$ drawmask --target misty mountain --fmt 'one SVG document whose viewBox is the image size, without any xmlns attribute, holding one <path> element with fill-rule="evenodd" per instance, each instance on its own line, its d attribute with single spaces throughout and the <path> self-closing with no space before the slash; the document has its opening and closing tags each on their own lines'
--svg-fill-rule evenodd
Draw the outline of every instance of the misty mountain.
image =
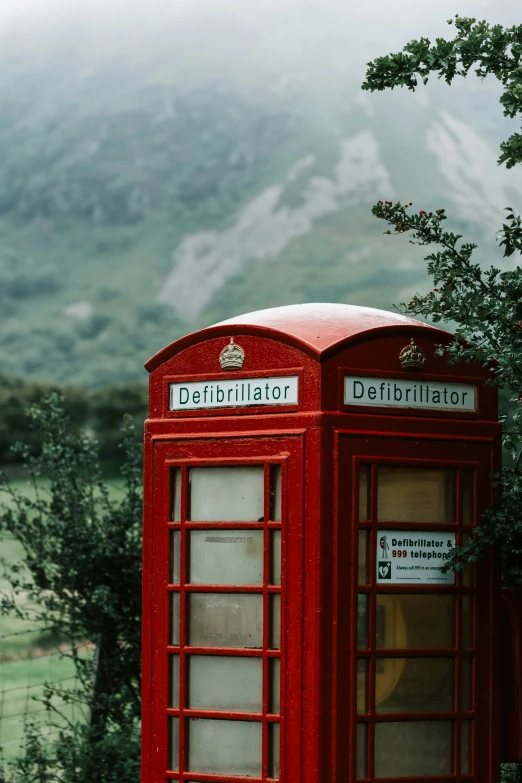
<svg viewBox="0 0 522 783">
<path fill-rule="evenodd" d="M 380 198 L 399 198 L 425 210 L 443 206 L 452 213 L 452 227 L 481 244 L 484 262 L 500 257 L 492 239 L 504 206 L 522 204 L 522 174 L 496 167 L 497 144 L 511 129 L 501 114 L 496 83 L 463 82 L 450 88 L 436 82 L 418 92 L 369 95 L 359 90 L 366 60 L 404 42 L 399 29 L 389 39 L 378 25 L 368 41 L 333 17 L 297 18 L 293 10 L 255 22 L 247 16 L 207 13 L 119 27 L 114 19 L 106 26 L 82 24 L 71 17 L 32 29 L 15 23 L 3 31 L 0 66 L 0 357 L 3 373 L 96 384 L 143 377 L 142 362 L 178 335 L 248 310 L 301 301 L 337 301 L 388 308 L 427 284 L 421 250 L 401 238 L 382 237 L 385 226 L 370 216 L 370 205 Z"/>
</svg>

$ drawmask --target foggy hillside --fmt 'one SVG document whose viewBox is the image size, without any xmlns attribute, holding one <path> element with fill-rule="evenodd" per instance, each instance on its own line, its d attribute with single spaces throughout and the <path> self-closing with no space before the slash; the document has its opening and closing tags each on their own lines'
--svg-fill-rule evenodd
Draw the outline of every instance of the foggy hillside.
<svg viewBox="0 0 522 783">
<path fill-rule="evenodd" d="M 1 307 L 0 358 L 4 373 L 97 383 L 143 376 L 142 363 L 156 350 L 187 331 L 242 312 L 285 303 L 320 300 L 389 307 L 425 285 L 422 253 L 402 239 L 382 237 L 383 225 L 370 216 L 369 206 L 378 199 L 398 197 L 420 208 L 445 207 L 454 214 L 453 227 L 482 244 L 484 261 L 499 255 L 491 240 L 505 205 L 522 206 L 522 173 L 497 168 L 497 146 L 513 126 L 501 116 L 496 82 L 467 79 L 450 88 L 436 81 L 414 94 L 402 91 L 372 95 L 359 91 L 367 59 L 399 48 L 413 36 L 454 34 L 444 21 L 451 14 L 472 12 L 503 23 L 516 23 L 516 2 L 443 2 L 418 17 L 418 3 L 406 0 L 394 6 L 374 1 L 355 11 L 345 4 L 304 2 L 261 3 L 254 14 L 242 4 L 193 2 L 170 9 L 163 3 L 94 6 L 82 17 L 73 5 L 50 5 L 45 16 L 29 3 L 25 14 L 0 15 L 0 294 Z"/>
</svg>

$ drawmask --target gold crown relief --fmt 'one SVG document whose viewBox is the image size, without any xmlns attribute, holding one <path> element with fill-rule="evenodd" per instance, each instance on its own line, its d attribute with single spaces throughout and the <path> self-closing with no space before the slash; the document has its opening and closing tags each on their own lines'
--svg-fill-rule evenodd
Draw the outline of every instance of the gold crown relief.
<svg viewBox="0 0 522 783">
<path fill-rule="evenodd" d="M 242 369 L 245 359 L 245 352 L 240 346 L 234 343 L 234 338 L 230 338 L 230 342 L 221 352 L 219 358 L 220 365 L 222 370 L 238 370 Z"/>
<path fill-rule="evenodd" d="M 410 344 L 402 349 L 399 355 L 399 359 L 403 370 L 423 370 L 426 360 L 425 354 L 420 347 L 416 345 L 413 338 L 410 339 Z"/>
</svg>

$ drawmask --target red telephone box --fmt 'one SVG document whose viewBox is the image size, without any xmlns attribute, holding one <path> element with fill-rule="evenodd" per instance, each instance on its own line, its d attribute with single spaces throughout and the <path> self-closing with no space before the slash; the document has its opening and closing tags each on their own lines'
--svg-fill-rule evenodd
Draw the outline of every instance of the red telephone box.
<svg viewBox="0 0 522 783">
<path fill-rule="evenodd" d="M 491 500 L 490 473 L 498 468 L 500 447 L 496 392 L 482 367 L 465 364 L 451 366 L 433 352 L 452 337 L 445 332 L 400 315 L 347 305 L 313 304 L 271 309 L 238 317 L 180 339 L 157 354 L 146 365 L 150 373 L 150 412 L 146 425 L 144 571 L 143 758 L 142 783 L 270 783 L 355 783 L 361 781 L 496 783 L 499 769 L 498 642 L 497 613 L 500 575 L 491 556 L 457 574 L 441 570 L 455 546 L 464 541 Z"/>
</svg>

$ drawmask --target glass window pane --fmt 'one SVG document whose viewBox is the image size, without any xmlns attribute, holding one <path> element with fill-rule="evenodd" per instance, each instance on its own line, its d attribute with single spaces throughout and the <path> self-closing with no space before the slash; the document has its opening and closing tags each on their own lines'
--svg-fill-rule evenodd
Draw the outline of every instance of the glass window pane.
<svg viewBox="0 0 522 783">
<path fill-rule="evenodd" d="M 376 649 L 413 649 L 417 648 L 434 649 L 453 649 L 455 645 L 454 597 L 450 595 L 424 594 L 410 594 L 376 594 Z"/>
<path fill-rule="evenodd" d="M 469 774 L 472 772 L 471 763 L 471 737 L 472 721 L 461 721 L 461 774 Z"/>
<path fill-rule="evenodd" d="M 367 762 L 368 746 L 368 729 L 367 724 L 363 723 L 357 724 L 356 749 L 356 775 L 357 779 L 364 779 L 368 777 L 368 766 Z"/>
<path fill-rule="evenodd" d="M 270 596 L 271 613 L 270 636 L 270 647 L 273 649 L 280 649 L 281 627 L 281 597 L 278 593 Z"/>
<path fill-rule="evenodd" d="M 270 517 L 272 521 L 281 521 L 282 498 L 281 481 L 281 466 L 277 465 L 278 466 L 271 466 L 270 471 Z"/>
<path fill-rule="evenodd" d="M 180 594 L 177 592 L 170 592 L 170 605 L 171 603 L 170 612 L 171 621 L 170 638 L 170 643 L 173 645 L 180 645 Z"/>
<path fill-rule="evenodd" d="M 270 754 L 269 759 L 270 759 L 269 774 L 270 777 L 275 779 L 279 778 L 280 762 L 280 727 L 279 723 L 271 723 L 269 726 Z"/>
<path fill-rule="evenodd" d="M 367 585 L 369 582 L 368 554 L 369 556 L 369 531 L 364 530 L 359 531 L 358 544 L 358 585 Z"/>
<path fill-rule="evenodd" d="M 368 649 L 368 594 L 358 594 L 358 649 Z"/>
<path fill-rule="evenodd" d="M 472 659 L 467 657 L 462 659 L 461 666 L 462 666 L 461 671 L 461 709 L 464 711 L 470 711 L 472 708 Z"/>
<path fill-rule="evenodd" d="M 360 467 L 359 478 L 359 521 L 368 521 L 370 518 L 370 482 L 371 468 L 367 465 L 363 465 Z"/>
<path fill-rule="evenodd" d="M 441 469 L 402 467 L 378 467 L 378 506 L 377 515 L 379 521 L 416 522 L 455 522 L 455 483 L 456 471 L 452 469 Z"/>
<path fill-rule="evenodd" d="M 180 554 L 181 534 L 179 530 L 170 530 L 170 584 L 180 584 Z"/>
<path fill-rule="evenodd" d="M 454 659 L 446 658 L 376 658 L 376 684 L 375 689 L 376 709 L 377 713 L 428 712 L 445 712 L 454 710 Z"/>
<path fill-rule="evenodd" d="M 238 467 L 208 467 L 194 468 L 190 470 L 190 520 L 203 521 L 262 521 L 264 517 L 264 466 L 250 466 Z"/>
<path fill-rule="evenodd" d="M 262 530 L 218 530 L 194 531 L 190 531 L 190 583 L 195 584 L 262 585 L 263 579 L 264 534 Z"/>
<path fill-rule="evenodd" d="M 179 707 L 180 679 L 180 660 L 179 655 L 170 655 L 169 658 L 169 700 L 168 704 L 169 708 L 178 709 Z"/>
<path fill-rule="evenodd" d="M 179 522 L 181 518 L 181 468 L 175 468 L 171 470 L 171 521 Z"/>
<path fill-rule="evenodd" d="M 175 717 L 168 717 L 168 770 L 177 771 L 179 767 L 179 718 Z"/>
<path fill-rule="evenodd" d="M 239 775 L 260 777 L 262 770 L 262 724 L 258 722 L 223 720 L 188 719 L 188 771 L 224 775 Z"/>
<path fill-rule="evenodd" d="M 261 648 L 263 635 L 263 600 L 260 594 L 242 594 L 194 593 L 188 597 L 188 617 L 189 643 L 193 646 Z"/>
<path fill-rule="evenodd" d="M 280 714 L 280 658 L 274 658 L 270 660 L 270 705 L 269 709 L 272 714 Z"/>
<path fill-rule="evenodd" d="M 463 470 L 461 474 L 462 509 L 462 519 L 464 524 L 473 524 L 475 515 L 474 512 L 474 471 L 470 470 Z"/>
<path fill-rule="evenodd" d="M 453 773 L 453 723 L 449 721 L 405 721 L 376 723 L 375 728 L 375 777 L 387 777 L 441 775 Z"/>
<path fill-rule="evenodd" d="M 270 536 L 271 534 L 271 575 L 270 584 L 280 586 L 281 584 L 281 530 L 272 530 Z"/>
<path fill-rule="evenodd" d="M 358 714 L 364 714 L 368 712 L 368 660 L 362 658 L 357 661 L 357 710 Z"/>
<path fill-rule="evenodd" d="M 253 712 L 262 712 L 262 659 L 247 657 L 233 657 L 193 655 L 189 659 L 189 707 L 193 709 L 208 709 Z"/>
<path fill-rule="evenodd" d="M 473 646 L 473 598 L 468 595 L 462 595 L 462 626 L 461 641 L 463 649 L 468 649 Z"/>
</svg>

